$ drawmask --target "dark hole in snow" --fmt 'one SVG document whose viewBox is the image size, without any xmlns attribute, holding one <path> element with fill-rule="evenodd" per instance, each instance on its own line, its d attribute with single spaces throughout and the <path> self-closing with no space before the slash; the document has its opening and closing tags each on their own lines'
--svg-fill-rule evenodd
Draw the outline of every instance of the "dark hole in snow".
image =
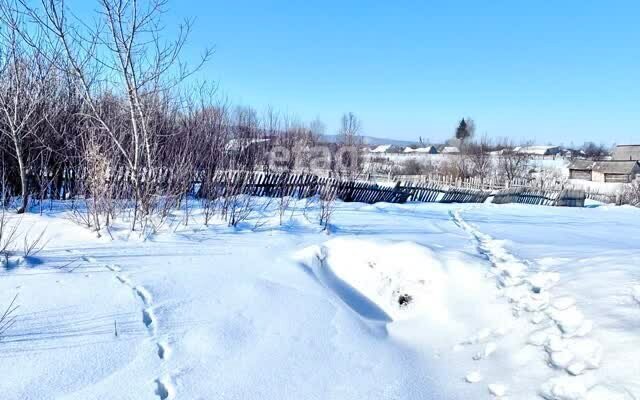
<svg viewBox="0 0 640 400">
<path fill-rule="evenodd" d="M 413 299 L 411 295 L 407 294 L 399 295 L 398 302 L 400 306 L 400 307 L 404 307 L 408 305 Z"/>
<path fill-rule="evenodd" d="M 541 288 L 537 287 L 533 287 L 532 290 L 534 293 L 539 294 L 541 292 Z"/>
</svg>

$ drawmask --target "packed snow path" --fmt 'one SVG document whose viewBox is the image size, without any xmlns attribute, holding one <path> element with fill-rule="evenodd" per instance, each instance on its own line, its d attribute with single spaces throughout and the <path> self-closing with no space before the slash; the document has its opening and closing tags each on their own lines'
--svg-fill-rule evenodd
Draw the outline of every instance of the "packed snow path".
<svg viewBox="0 0 640 400">
<path fill-rule="evenodd" d="M 455 223 L 470 234 L 477 243 L 479 252 L 488 257 L 495 270 L 494 274 L 503 294 L 513 306 L 513 314 L 519 318 L 522 314 L 536 327 L 527 340 L 527 344 L 538 346 L 547 353 L 549 367 L 567 372 L 545 382 L 540 389 L 541 396 L 549 400 L 611 398 L 619 395 L 620 391 L 597 385 L 587 391 L 586 382 L 576 377 L 584 374 L 589 370 L 599 368 L 603 354 L 602 345 L 588 336 L 593 328 L 593 322 L 584 318 L 572 297 L 554 297 L 550 290 L 560 279 L 559 274 L 544 271 L 529 273 L 527 264 L 510 253 L 504 248 L 501 241 L 481 232 L 463 219 L 460 210 L 450 212 Z"/>
<path fill-rule="evenodd" d="M 277 210 L 265 211 L 235 230 L 218 223 L 210 228 L 183 224 L 180 213 L 167 230 L 143 242 L 127 232 L 125 224 L 99 239 L 57 213 L 47 216 L 25 215 L 25 224 L 48 224 L 49 247 L 31 260 L 14 260 L 0 272 L 0 305 L 19 294 L 20 317 L 0 343 L 0 398 L 5 399 L 125 399 L 129 400 L 188 399 L 482 399 L 565 400 L 640 399 L 640 276 L 637 231 L 640 221 L 639 210 L 622 207 L 584 209 L 520 206 L 414 204 L 398 205 L 337 204 L 329 235 L 318 228 L 313 210 L 299 203 L 295 215 L 280 225 Z M 197 208 L 189 219 L 198 218 Z"/>
<path fill-rule="evenodd" d="M 533 261 L 519 259 L 507 250 L 507 244 L 517 248 L 512 242 L 493 238 L 465 220 L 461 215 L 466 211 L 478 218 L 476 210 L 487 211 L 477 207 L 454 210 L 449 212 L 456 223 L 473 237 L 479 252 L 488 257 L 494 267 L 494 273 L 500 289 L 513 305 L 514 315 L 525 316 L 535 328 L 527 338 L 527 344 L 541 347 L 546 354 L 549 367 L 566 372 L 550 379 L 540 386 L 540 396 L 548 400 L 601 399 L 636 399 L 640 392 L 636 381 L 620 381 L 619 377 L 612 378 L 609 372 L 601 375 L 597 370 L 601 367 L 607 349 L 592 333 L 601 331 L 598 337 L 607 337 L 609 342 L 615 345 L 617 352 L 613 357 L 626 359 L 628 365 L 637 371 L 638 365 L 636 361 L 619 354 L 620 343 L 615 339 L 622 337 L 620 330 L 612 332 L 612 328 L 623 330 L 634 336 L 634 342 L 639 343 L 640 334 L 637 330 L 639 317 L 624 296 L 615 295 L 613 304 L 604 296 L 598 298 L 597 292 L 579 294 L 596 297 L 583 302 L 591 306 L 594 300 L 609 308 L 607 314 L 628 318 L 625 308 L 631 308 L 631 320 L 608 321 L 607 331 L 583 315 L 580 309 L 580 302 L 566 293 L 554 296 L 554 287 L 562 285 L 560 273 L 546 271 L 550 267 L 564 264 L 573 260 L 543 257 Z M 602 286 L 615 285 L 621 280 L 617 277 L 599 282 Z M 560 244 L 569 243 L 554 232 L 548 236 Z M 537 232 L 533 228 L 526 237 L 535 241 Z M 606 275 L 610 271 L 605 264 L 600 264 L 601 272 Z M 623 280 L 620 288 L 623 292 L 628 283 Z M 580 269 L 589 267 L 574 266 L 577 273 L 581 273 Z M 584 265 L 591 261 L 587 258 L 579 261 Z M 618 364 L 621 360 L 612 360 L 610 355 L 608 361 Z M 629 248 L 632 253 L 637 252 L 638 247 Z M 637 286 L 631 286 L 633 298 Z M 603 234 L 616 235 L 612 230 Z M 488 220 L 481 218 L 482 223 Z"/>
</svg>

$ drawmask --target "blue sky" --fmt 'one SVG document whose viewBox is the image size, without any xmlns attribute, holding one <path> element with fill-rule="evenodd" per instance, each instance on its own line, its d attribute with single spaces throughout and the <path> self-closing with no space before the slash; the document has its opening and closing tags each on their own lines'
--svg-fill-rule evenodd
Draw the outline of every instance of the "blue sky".
<svg viewBox="0 0 640 400">
<path fill-rule="evenodd" d="M 437 142 L 452 136 L 460 117 L 474 117 L 479 134 L 548 143 L 580 144 L 586 140 L 608 143 L 640 142 L 640 2 L 634 1 L 375 1 L 276 1 L 240 0 L 235 1 L 171 0 L 167 23 L 172 24 L 184 17 L 196 17 L 196 24 L 185 57 L 194 59 L 202 47 L 215 46 L 215 55 L 198 76 L 218 81 L 222 91 L 234 101 L 261 109 L 269 105 L 307 120 L 319 117 L 327 124 L 328 133 L 335 133 L 342 112 L 354 111 L 362 120 L 367 135 L 413 140 L 420 136 Z"/>
</svg>

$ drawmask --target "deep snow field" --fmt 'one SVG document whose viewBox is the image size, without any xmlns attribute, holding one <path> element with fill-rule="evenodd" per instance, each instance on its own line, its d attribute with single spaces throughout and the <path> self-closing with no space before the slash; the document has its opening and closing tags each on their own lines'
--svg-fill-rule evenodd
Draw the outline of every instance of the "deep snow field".
<svg viewBox="0 0 640 400">
<path fill-rule="evenodd" d="M 101 238 L 70 221 L 62 211 L 23 217 L 19 229 L 33 235 L 46 227 L 47 247 L 27 261 L 14 256 L 0 270 L 0 306 L 4 309 L 17 293 L 17 321 L 0 342 L 0 399 L 189 399 L 365 399 L 501 399 L 600 400 L 640 399 L 640 209 L 597 205 L 581 209 L 521 205 L 365 204 L 337 203 L 329 234 L 317 225 L 317 209 L 304 209 L 301 200 L 280 226 L 275 203 L 236 229 L 221 222 L 207 228 L 197 223 L 197 208 L 186 227 L 180 212 L 157 234 L 144 240 L 122 227 Z"/>
</svg>

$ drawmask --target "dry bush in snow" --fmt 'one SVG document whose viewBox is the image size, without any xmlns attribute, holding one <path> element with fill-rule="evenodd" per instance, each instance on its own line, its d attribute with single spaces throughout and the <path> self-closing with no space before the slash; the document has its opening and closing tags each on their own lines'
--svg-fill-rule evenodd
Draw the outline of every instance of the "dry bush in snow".
<svg viewBox="0 0 640 400">
<path fill-rule="evenodd" d="M 640 208 L 640 180 L 636 179 L 635 181 L 624 186 L 620 196 L 620 200 L 622 204 L 627 204 L 635 206 Z"/>
</svg>

